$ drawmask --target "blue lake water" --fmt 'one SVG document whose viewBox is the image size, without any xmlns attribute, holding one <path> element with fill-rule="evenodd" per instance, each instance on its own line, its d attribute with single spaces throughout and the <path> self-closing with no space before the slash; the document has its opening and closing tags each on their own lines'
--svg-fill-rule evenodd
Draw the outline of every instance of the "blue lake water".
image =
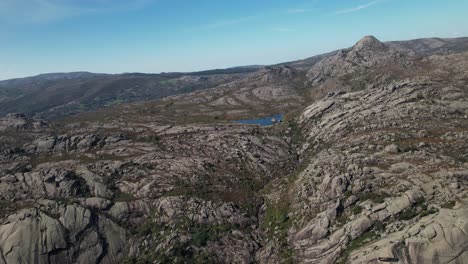
<svg viewBox="0 0 468 264">
<path fill-rule="evenodd" d="M 253 124 L 263 126 L 270 126 L 274 124 L 283 120 L 283 114 L 277 114 L 263 118 L 253 119 L 237 120 L 233 122 L 244 124 Z"/>
</svg>

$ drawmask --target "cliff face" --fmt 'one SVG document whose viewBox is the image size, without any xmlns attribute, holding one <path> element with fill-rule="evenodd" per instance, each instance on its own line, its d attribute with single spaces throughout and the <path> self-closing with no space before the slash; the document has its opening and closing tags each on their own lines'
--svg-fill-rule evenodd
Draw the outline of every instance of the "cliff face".
<svg viewBox="0 0 468 264">
<path fill-rule="evenodd" d="M 468 255 L 468 181 L 468 53 L 459 52 L 439 54 L 410 53 L 366 36 L 354 46 L 326 57 L 312 67 L 272 66 L 209 89 L 170 97 L 162 100 L 118 105 L 52 122 L 12 113 L 0 119 L 0 263 L 381 263 L 467 263 Z M 231 120 L 266 116 L 277 113 L 285 113 L 284 122 L 270 127 L 237 124 Z"/>
</svg>

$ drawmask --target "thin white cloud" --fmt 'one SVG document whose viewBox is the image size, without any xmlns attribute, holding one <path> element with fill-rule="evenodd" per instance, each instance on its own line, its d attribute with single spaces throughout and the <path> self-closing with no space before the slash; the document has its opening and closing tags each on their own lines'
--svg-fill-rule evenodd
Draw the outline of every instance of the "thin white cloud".
<svg viewBox="0 0 468 264">
<path fill-rule="evenodd" d="M 290 8 L 286 10 L 286 13 L 291 14 L 303 13 L 312 12 L 317 10 L 317 4 L 318 4 L 320 0 L 312 0 L 308 3 L 307 7 L 308 6 L 307 8 Z"/>
<path fill-rule="evenodd" d="M 23 24 L 41 22 L 46 22 L 56 20 L 60 20 L 65 18 L 93 11 L 85 8 L 71 6 L 55 3 L 51 1 L 45 0 L 2 0 L 0 3 L 0 21 L 15 24 Z"/>
<path fill-rule="evenodd" d="M 205 29 L 214 29 L 243 23 L 252 20 L 274 16 L 289 14 L 296 14 L 301 13 L 312 12 L 317 10 L 316 6 L 319 0 L 311 0 L 310 5 L 309 3 L 309 8 L 291 8 L 283 10 L 279 10 L 275 12 L 271 13 L 266 12 L 260 13 L 256 15 L 241 17 L 231 19 L 216 21 L 204 26 Z M 281 31 L 280 29 L 275 31 Z"/>
<path fill-rule="evenodd" d="M 344 14 L 356 12 L 370 7 L 375 5 L 383 1 L 381 0 L 374 0 L 374 1 L 351 8 L 342 10 L 337 10 L 339 11 L 334 12 L 334 14 Z"/>
<path fill-rule="evenodd" d="M 0 22 L 12 24 L 23 24 L 47 22 L 61 20 L 82 15 L 105 12 L 140 8 L 153 1 L 154 0 L 135 0 L 131 1 L 117 0 L 79 0 L 81 1 L 73 0 L 0 0 Z"/>
</svg>

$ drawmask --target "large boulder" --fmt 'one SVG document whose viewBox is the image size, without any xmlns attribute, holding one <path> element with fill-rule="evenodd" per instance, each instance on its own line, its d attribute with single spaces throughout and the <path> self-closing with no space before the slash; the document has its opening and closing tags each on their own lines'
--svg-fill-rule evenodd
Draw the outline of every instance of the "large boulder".
<svg viewBox="0 0 468 264">
<path fill-rule="evenodd" d="M 66 239 L 66 230 L 59 220 L 52 217 L 36 209 L 26 209 L 8 217 L 8 223 L 0 226 L 0 251 L 2 258 L 0 258 L 0 263 L 4 264 L 17 263 L 30 263 L 45 264 L 50 263 L 49 257 L 56 255 L 60 255 L 64 257 L 68 247 Z M 62 258 L 61 263 L 72 263 L 67 258 Z"/>
</svg>

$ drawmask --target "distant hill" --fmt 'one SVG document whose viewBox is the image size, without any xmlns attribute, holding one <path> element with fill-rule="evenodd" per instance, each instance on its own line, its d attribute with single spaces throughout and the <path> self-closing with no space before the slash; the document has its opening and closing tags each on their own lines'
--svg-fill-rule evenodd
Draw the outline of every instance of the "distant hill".
<svg viewBox="0 0 468 264">
<path fill-rule="evenodd" d="M 257 70 L 257 68 L 244 68 L 220 69 L 190 73 L 173 73 L 151 74 L 134 73 L 116 74 L 98 74 L 86 72 L 58 73 L 42 74 L 37 76 L 0 81 L 0 115 L 16 112 L 32 115 L 38 115 L 48 118 L 57 118 L 110 105 L 145 100 L 157 99 L 172 95 L 213 87 L 226 82 L 234 80 Z"/>
<path fill-rule="evenodd" d="M 238 80 L 246 80 L 239 83 L 251 82 L 247 78 L 252 73 L 264 68 L 263 64 L 222 69 L 217 69 L 188 73 L 179 72 L 155 74 L 134 73 L 116 74 L 102 74 L 86 72 L 55 73 L 43 74 L 37 76 L 0 81 L 0 116 L 10 113 L 23 113 L 29 115 L 36 115 L 50 119 L 59 118 L 112 105 L 131 102 L 152 100 L 214 87 Z M 414 40 L 385 42 L 385 46 L 402 53 L 409 53 L 422 56 L 436 54 L 450 54 L 468 51 L 468 38 L 443 39 L 439 38 L 415 39 Z M 308 70 L 324 59 L 334 56 L 339 51 L 334 51 L 300 60 L 278 64 L 273 66 L 285 66 L 301 70 Z"/>
<path fill-rule="evenodd" d="M 468 37 L 464 37 L 462 38 L 431 38 L 419 39 L 404 41 L 396 41 L 388 42 L 385 44 L 394 49 L 398 50 L 402 52 L 414 52 L 417 54 L 425 55 L 457 53 L 464 52 L 468 50 Z"/>
</svg>

